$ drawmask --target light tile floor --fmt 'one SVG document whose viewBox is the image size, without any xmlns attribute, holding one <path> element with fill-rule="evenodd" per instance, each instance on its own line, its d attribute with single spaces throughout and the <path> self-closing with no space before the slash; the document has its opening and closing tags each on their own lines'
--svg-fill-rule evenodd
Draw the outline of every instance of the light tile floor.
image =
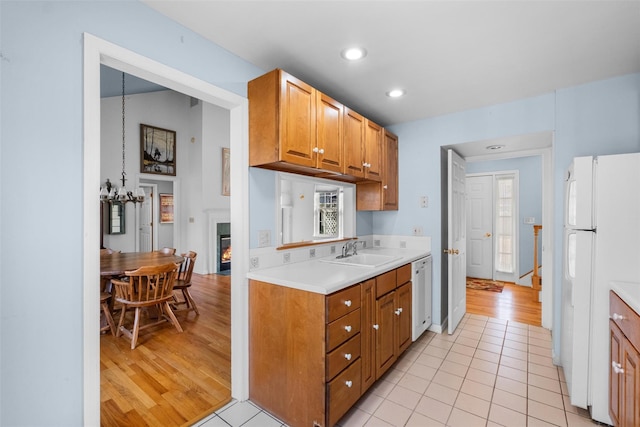
<svg viewBox="0 0 640 427">
<path fill-rule="evenodd" d="M 551 333 L 544 328 L 508 321 L 467 314 L 453 335 L 428 332 L 415 342 L 395 364 L 357 403 L 338 423 L 341 427 L 362 426 L 448 426 L 452 427 L 495 426 L 585 426 L 598 424 L 589 419 L 587 411 L 571 406 L 562 369 L 553 365 L 551 354 Z M 279 427 L 285 425 L 250 402 L 233 402 L 195 425 L 203 427 L 225 426 L 262 427 Z"/>
</svg>

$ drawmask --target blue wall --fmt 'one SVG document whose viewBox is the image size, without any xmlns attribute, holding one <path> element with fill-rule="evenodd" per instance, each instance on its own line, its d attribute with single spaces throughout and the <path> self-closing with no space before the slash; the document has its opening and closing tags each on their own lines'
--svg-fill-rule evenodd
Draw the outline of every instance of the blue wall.
<svg viewBox="0 0 640 427">
<path fill-rule="evenodd" d="M 540 155 L 525 157 L 492 161 L 472 162 L 467 163 L 467 173 L 498 172 L 519 170 L 519 186 L 518 190 L 519 206 L 519 217 L 517 225 L 519 229 L 519 264 L 518 277 L 524 275 L 533 270 L 533 248 L 534 242 L 533 225 L 524 224 L 525 217 L 534 217 L 537 224 L 542 224 L 542 160 Z M 540 244 L 538 254 L 541 263 L 541 246 Z"/>
<path fill-rule="evenodd" d="M 244 96 L 247 82 L 264 72 L 136 1 L 2 1 L 0 5 L 0 91 L 1 125 L 0 136 L 0 234 L 1 238 L 0 257 L 0 425 L 79 426 L 83 424 L 83 284 L 82 279 L 83 227 L 83 32 L 88 32 L 152 59 Z"/>
</svg>

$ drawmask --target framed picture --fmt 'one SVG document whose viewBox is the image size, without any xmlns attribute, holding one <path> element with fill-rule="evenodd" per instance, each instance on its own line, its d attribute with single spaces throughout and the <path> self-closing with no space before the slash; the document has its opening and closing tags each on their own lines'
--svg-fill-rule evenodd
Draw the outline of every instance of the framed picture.
<svg viewBox="0 0 640 427">
<path fill-rule="evenodd" d="M 174 205 L 173 194 L 159 194 L 160 198 L 160 223 L 174 223 Z"/>
<path fill-rule="evenodd" d="M 222 148 L 222 196 L 230 196 L 230 148 Z"/>
<path fill-rule="evenodd" d="M 167 175 L 176 176 L 176 132 L 143 124 L 140 124 L 140 145 L 141 151 L 140 162 L 140 172 L 143 173 Z"/>
</svg>

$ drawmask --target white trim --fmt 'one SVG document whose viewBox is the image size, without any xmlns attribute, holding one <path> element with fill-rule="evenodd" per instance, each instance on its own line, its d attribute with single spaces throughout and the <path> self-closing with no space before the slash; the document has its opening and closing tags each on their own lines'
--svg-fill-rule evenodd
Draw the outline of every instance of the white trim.
<svg viewBox="0 0 640 427">
<path fill-rule="evenodd" d="M 100 350 L 99 333 L 99 315 L 96 304 L 99 296 L 99 205 L 96 201 L 100 180 L 100 69 L 101 63 L 171 89 L 227 109 L 230 113 L 231 183 L 235 196 L 231 198 L 230 207 L 232 222 L 232 244 L 238 256 L 234 258 L 234 270 L 231 287 L 231 314 L 232 398 L 245 401 L 248 397 L 248 295 L 246 274 L 248 269 L 249 238 L 248 157 L 248 103 L 247 99 L 89 34 L 84 32 L 84 58 L 83 101 L 84 105 L 83 212 L 83 277 L 85 286 L 83 297 L 83 425 L 96 426 L 100 424 L 100 375 L 99 364 Z"/>
</svg>

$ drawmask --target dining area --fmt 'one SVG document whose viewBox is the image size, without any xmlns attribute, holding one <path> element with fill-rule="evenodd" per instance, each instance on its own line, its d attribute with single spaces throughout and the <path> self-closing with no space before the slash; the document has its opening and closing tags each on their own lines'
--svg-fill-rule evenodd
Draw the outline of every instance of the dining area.
<svg viewBox="0 0 640 427">
<path fill-rule="evenodd" d="M 134 252 L 102 251 L 100 257 L 101 295 L 105 293 L 109 296 L 107 307 L 113 318 L 113 333 L 101 306 L 100 359 L 100 409 L 102 426 L 142 425 L 184 425 L 199 419 L 226 404 L 231 399 L 230 316 L 230 277 L 216 274 L 195 274 L 193 268 L 197 255 L 191 251 L 180 254 L 164 249 L 148 252 Z M 164 302 L 143 307 L 139 289 L 146 289 L 150 280 L 152 288 Z M 160 292 L 164 281 L 170 282 L 175 274 L 171 295 Z M 135 305 L 139 305 L 139 327 L 137 339 L 133 339 L 136 316 Z M 188 281 L 181 279 L 181 272 L 189 273 Z M 163 276 L 162 280 L 153 281 L 153 277 Z M 124 331 L 129 329 L 131 337 Z M 122 325 L 120 320 L 124 311 Z"/>
<path fill-rule="evenodd" d="M 110 333 L 116 337 L 125 336 L 130 342 L 132 351 L 136 346 L 140 331 L 168 322 L 179 332 L 184 332 L 173 311 L 193 311 L 199 315 L 196 304 L 189 291 L 193 270 L 197 256 L 193 250 L 177 256 L 175 248 L 166 248 L 149 252 L 135 252 L 125 253 L 107 248 L 103 248 L 100 254 L 100 281 L 101 333 Z M 133 319 L 128 319 L 128 312 L 133 312 Z M 175 292 L 181 291 L 181 299 Z M 181 310 L 180 305 L 186 306 Z"/>
</svg>

